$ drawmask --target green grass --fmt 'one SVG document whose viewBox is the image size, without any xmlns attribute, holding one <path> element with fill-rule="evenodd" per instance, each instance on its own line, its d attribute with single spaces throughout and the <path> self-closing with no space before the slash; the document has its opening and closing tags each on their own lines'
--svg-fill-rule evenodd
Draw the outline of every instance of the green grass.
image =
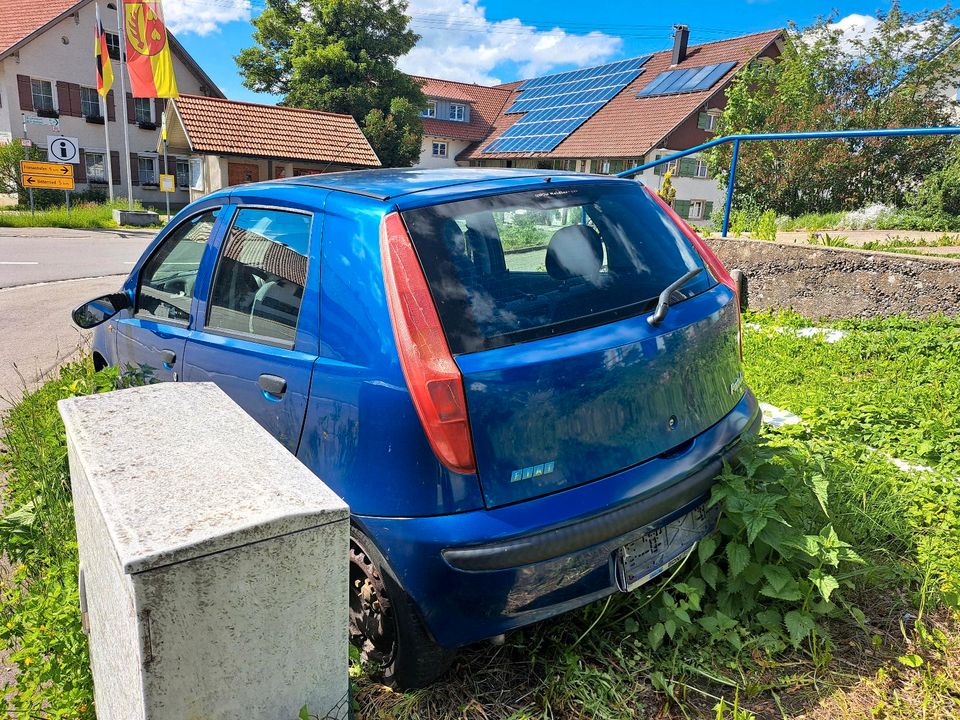
<svg viewBox="0 0 960 720">
<path fill-rule="evenodd" d="M 508 636 L 506 645 L 469 648 L 446 679 L 417 693 L 393 693 L 367 679 L 359 667 L 352 668 L 360 718 L 720 718 L 883 718 L 905 720 L 960 717 L 960 630 L 955 613 L 960 601 L 960 485 L 949 480 L 960 472 L 960 320 L 876 320 L 833 323 L 850 334 L 834 345 L 776 330 L 810 324 L 798 315 L 749 316 L 761 329 L 745 332 L 746 377 L 761 399 L 801 415 L 803 424 L 767 430 L 745 455 L 745 468 L 726 471 L 714 495 L 726 503 L 720 530 L 669 577 Z M 10 474 L 0 537 L 17 569 L 3 584 L 0 635 L 21 672 L 12 696 L 16 710 L 53 716 L 90 717 L 90 682 L 76 608 L 76 556 L 61 425 L 54 404 L 59 397 L 114 387 L 117 378 L 79 362 L 13 408 L 6 422 L 4 463 Z M 932 466 L 933 473 L 908 473 L 891 464 L 890 456 Z"/>
<path fill-rule="evenodd" d="M 37 211 L 32 214 L 28 210 L 0 211 L 0 227 L 51 227 L 81 229 L 103 229 L 120 227 L 112 218 L 112 209 L 127 209 L 126 201 L 115 201 L 111 203 L 83 203 L 72 207 L 68 213 L 65 205 Z M 135 203 L 136 209 L 143 209 L 142 205 Z"/>
<path fill-rule="evenodd" d="M 781 231 L 798 231 L 847 230 L 855 229 L 868 230 L 896 230 L 954 232 L 960 231 L 960 217 L 946 215 L 934 217 L 907 209 L 897 209 L 880 215 L 871 222 L 865 224 L 859 223 L 854 228 L 850 223 L 848 213 L 842 211 L 822 213 L 807 213 L 794 218 L 781 218 L 777 221 Z"/>
</svg>

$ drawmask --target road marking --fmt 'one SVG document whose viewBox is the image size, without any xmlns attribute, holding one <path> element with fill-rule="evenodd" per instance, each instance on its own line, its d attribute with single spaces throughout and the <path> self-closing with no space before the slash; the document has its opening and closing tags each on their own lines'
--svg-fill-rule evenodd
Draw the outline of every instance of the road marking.
<svg viewBox="0 0 960 720">
<path fill-rule="evenodd" d="M 40 262 L 32 261 L 0 261 L 0 265 L 38 265 Z"/>
</svg>

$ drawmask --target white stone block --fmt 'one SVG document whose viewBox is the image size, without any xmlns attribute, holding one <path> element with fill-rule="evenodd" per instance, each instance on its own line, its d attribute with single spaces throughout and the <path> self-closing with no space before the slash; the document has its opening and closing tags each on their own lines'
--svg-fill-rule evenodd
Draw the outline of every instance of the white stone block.
<svg viewBox="0 0 960 720">
<path fill-rule="evenodd" d="M 293 720 L 303 704 L 322 717 L 340 718 L 348 715 L 347 639 L 349 510 L 344 502 L 213 384 L 204 383 L 166 383 L 61 401 L 60 410 L 66 425 L 83 584 L 82 599 L 88 627 L 98 720 L 236 720 Z"/>
</svg>

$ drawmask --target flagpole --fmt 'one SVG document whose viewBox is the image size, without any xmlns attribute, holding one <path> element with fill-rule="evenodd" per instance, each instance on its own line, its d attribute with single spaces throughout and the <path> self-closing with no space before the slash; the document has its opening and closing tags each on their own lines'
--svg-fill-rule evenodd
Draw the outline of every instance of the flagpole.
<svg viewBox="0 0 960 720">
<path fill-rule="evenodd" d="M 112 177 L 112 169 L 111 152 L 109 134 L 109 120 L 107 116 L 105 96 L 99 96 L 101 115 L 104 121 L 105 135 L 105 162 L 104 166 L 108 185 L 108 196 L 111 203 L 114 201 L 114 191 Z"/>
<path fill-rule="evenodd" d="M 123 0 L 117 0 L 117 18 L 120 50 L 121 54 L 119 65 L 120 88 L 119 97 L 123 110 L 123 132 L 124 140 L 128 209 L 133 211 L 133 194 L 131 160 L 129 141 L 129 126 L 128 105 L 126 98 L 125 81 L 124 83 L 126 56 L 126 36 L 124 28 L 124 19 L 125 9 Z"/>
</svg>

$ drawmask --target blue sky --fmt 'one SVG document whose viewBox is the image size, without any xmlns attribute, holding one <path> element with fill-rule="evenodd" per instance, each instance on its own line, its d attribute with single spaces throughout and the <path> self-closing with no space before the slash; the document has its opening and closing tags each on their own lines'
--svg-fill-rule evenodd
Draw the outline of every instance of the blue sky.
<svg viewBox="0 0 960 720">
<path fill-rule="evenodd" d="M 399 63 L 405 71 L 481 83 L 504 82 L 669 48 L 674 23 L 688 24 L 693 44 L 784 26 L 791 20 L 803 26 L 832 13 L 849 28 L 869 28 L 874 16 L 890 6 L 870 0 L 836 0 L 831 3 L 802 0 L 723 0 L 712 2 L 673 0 L 666 2 L 586 2 L 578 0 L 411 0 L 409 12 L 413 17 L 413 27 L 422 37 L 419 45 Z M 250 19 L 263 9 L 263 0 L 164 0 L 164 10 L 172 30 L 230 99 L 273 101 L 243 88 L 232 57 L 241 49 L 252 44 Z M 899 3 L 905 11 L 919 11 L 925 5 L 909 0 Z"/>
</svg>

